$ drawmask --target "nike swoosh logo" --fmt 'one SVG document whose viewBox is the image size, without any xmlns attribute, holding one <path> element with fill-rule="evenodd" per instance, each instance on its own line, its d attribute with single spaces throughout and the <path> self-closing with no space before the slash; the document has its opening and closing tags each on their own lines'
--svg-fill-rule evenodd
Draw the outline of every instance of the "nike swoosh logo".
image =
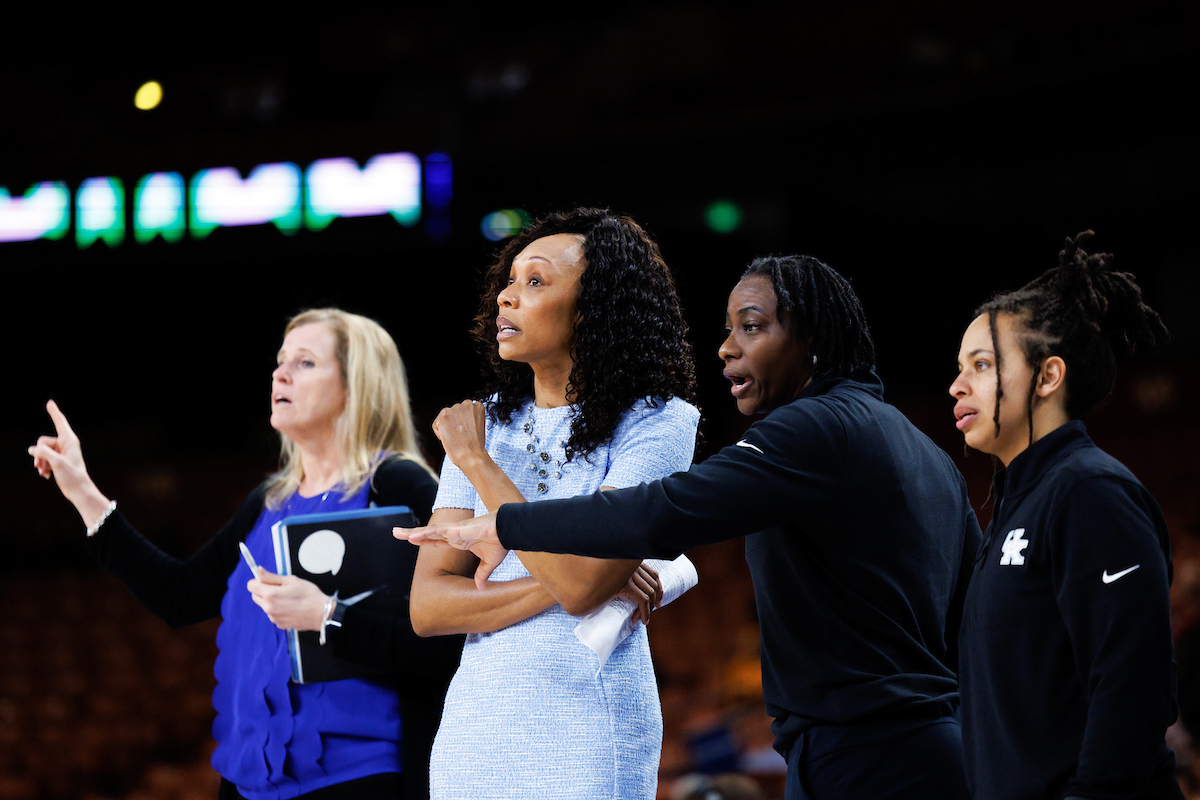
<svg viewBox="0 0 1200 800">
<path fill-rule="evenodd" d="M 1104 584 L 1109 584 L 1132 572 L 1140 567 L 1140 564 L 1134 566 L 1110 575 L 1106 569 L 1101 577 Z"/>
<path fill-rule="evenodd" d="M 742 447 L 748 449 L 754 450 L 754 451 L 765 455 L 761 449 L 750 443 L 744 440 L 741 440 L 736 443 L 736 446 Z"/>
</svg>

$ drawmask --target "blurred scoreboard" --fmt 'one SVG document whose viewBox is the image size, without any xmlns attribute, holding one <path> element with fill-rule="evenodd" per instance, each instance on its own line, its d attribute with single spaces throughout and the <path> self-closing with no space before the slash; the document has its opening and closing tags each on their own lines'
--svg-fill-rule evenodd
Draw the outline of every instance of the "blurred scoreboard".
<svg viewBox="0 0 1200 800">
<path fill-rule="evenodd" d="M 134 243 L 145 243 L 158 238 L 174 243 L 186 237 L 203 238 L 219 227 L 273 225 L 286 236 L 303 228 L 320 232 L 335 218 L 391 215 L 401 227 L 424 225 L 427 239 L 442 241 L 449 235 L 449 206 L 452 194 L 452 163 L 444 153 L 431 153 L 422 158 L 408 152 L 378 154 L 361 165 L 349 157 L 318 159 L 304 168 L 289 162 L 260 164 L 244 175 L 232 166 L 202 169 L 187 179 L 179 172 L 156 172 L 137 178 L 130 196 L 121 177 L 103 176 L 87 178 L 73 188 L 63 181 L 40 181 L 16 197 L 0 184 L 0 243 L 66 238 L 73 227 L 76 246 L 84 249 L 100 241 L 111 247 L 122 244 L 131 232 Z"/>
</svg>

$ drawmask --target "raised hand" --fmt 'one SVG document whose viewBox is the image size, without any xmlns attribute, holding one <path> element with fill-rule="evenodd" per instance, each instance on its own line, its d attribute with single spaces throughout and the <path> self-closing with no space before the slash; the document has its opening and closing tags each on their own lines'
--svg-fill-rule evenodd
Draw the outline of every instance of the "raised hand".
<svg viewBox="0 0 1200 800">
<path fill-rule="evenodd" d="M 468 459 L 486 456 L 485 441 L 485 405 L 477 401 L 463 401 L 441 411 L 433 423 L 433 431 L 440 441 L 450 461 L 461 469 L 465 469 Z"/>
<path fill-rule="evenodd" d="M 324 619 L 324 607 L 328 597 L 312 582 L 293 576 L 284 576 L 273 573 L 260 566 L 256 578 L 249 581 L 247 586 L 254 602 L 262 608 L 272 623 L 281 629 L 319 630 Z"/>
<path fill-rule="evenodd" d="M 64 497 L 74 505 L 89 528 L 102 518 L 109 504 L 108 498 L 101 494 L 90 478 L 82 454 L 80 442 L 65 416 L 54 401 L 47 402 L 47 410 L 56 429 L 56 436 L 40 436 L 36 444 L 28 448 L 28 452 L 33 458 L 35 470 L 44 478 L 53 477 Z"/>
<path fill-rule="evenodd" d="M 499 541 L 496 529 L 496 514 L 492 513 L 457 522 L 433 523 L 427 526 L 409 529 L 397 527 L 393 529 L 393 536 L 416 545 L 442 547 L 453 547 L 457 549 L 470 551 L 481 560 L 474 576 L 477 588 L 483 589 L 490 575 L 504 559 L 508 551 Z"/>
</svg>

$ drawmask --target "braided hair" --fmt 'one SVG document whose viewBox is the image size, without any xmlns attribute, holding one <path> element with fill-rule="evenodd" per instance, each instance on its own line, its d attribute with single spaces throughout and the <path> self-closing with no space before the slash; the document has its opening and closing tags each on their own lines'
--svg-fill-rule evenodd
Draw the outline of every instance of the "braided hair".
<svg viewBox="0 0 1200 800">
<path fill-rule="evenodd" d="M 742 280 L 754 276 L 766 276 L 770 281 L 777 299 L 777 317 L 791 320 L 796 340 L 807 346 L 814 360 L 812 371 L 814 377 L 830 376 L 851 377 L 863 374 L 874 368 L 876 352 L 860 301 L 848 281 L 831 268 L 816 258 L 804 255 L 760 257 L 754 260 L 743 273 Z"/>
<path fill-rule="evenodd" d="M 1136 347 L 1164 342 L 1169 334 L 1159 315 L 1143 301 L 1141 290 L 1132 274 L 1114 271 L 1112 253 L 1088 253 L 1082 246 L 1095 235 L 1090 229 L 1066 238 L 1057 266 L 1014 292 L 997 294 L 976 310 L 976 317 L 987 314 L 996 362 L 997 389 L 993 419 L 997 438 L 1000 430 L 1001 370 L 996 318 L 1000 313 L 1011 315 L 1017 324 L 1017 339 L 1025 360 L 1034 370 L 1025 398 L 1031 444 L 1033 440 L 1032 404 L 1044 360 L 1051 356 L 1061 356 L 1067 368 L 1066 412 L 1071 419 L 1083 418 L 1110 394 L 1115 381 L 1117 355 L 1131 355 Z"/>
<path fill-rule="evenodd" d="M 696 391 L 693 354 L 674 281 L 656 243 L 633 219 L 604 209 L 580 208 L 547 215 L 534 222 L 504 245 L 484 277 L 480 303 L 471 331 L 490 372 L 486 388 L 478 399 L 495 398 L 487 403 L 491 419 L 507 424 L 533 391 L 533 373 L 530 365 L 500 359 L 495 333 L 498 295 L 507 285 L 513 259 L 532 241 L 546 236 L 565 233 L 581 235 L 586 266 L 581 276 L 572 349 L 573 364 L 568 380 L 566 401 L 577 408 L 565 447 L 567 459 L 588 455 L 611 440 L 623 414 L 641 399 L 653 408 L 674 396 L 695 403 Z"/>
</svg>

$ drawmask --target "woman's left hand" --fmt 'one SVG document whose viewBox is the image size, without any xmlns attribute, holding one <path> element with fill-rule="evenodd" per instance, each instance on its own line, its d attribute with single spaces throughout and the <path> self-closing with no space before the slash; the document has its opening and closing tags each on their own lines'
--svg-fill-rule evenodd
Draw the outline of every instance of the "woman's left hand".
<svg viewBox="0 0 1200 800">
<path fill-rule="evenodd" d="M 255 603 L 263 608 L 271 622 L 281 629 L 319 630 L 323 621 L 325 604 L 328 598 L 314 583 L 294 576 L 283 576 L 268 571 L 259 566 L 257 578 L 248 581 L 247 586 Z"/>
<path fill-rule="evenodd" d="M 485 438 L 485 404 L 468 400 L 442 410 L 433 423 L 433 430 L 451 461 L 461 469 L 465 469 L 466 460 L 486 455 Z"/>
<path fill-rule="evenodd" d="M 642 562 L 635 571 L 626 585 L 616 596 L 621 597 L 627 597 L 637 603 L 637 608 L 633 614 L 633 619 L 642 621 L 644 624 L 648 624 L 651 612 L 657 608 L 661 602 L 663 592 L 657 571 Z"/>
</svg>

